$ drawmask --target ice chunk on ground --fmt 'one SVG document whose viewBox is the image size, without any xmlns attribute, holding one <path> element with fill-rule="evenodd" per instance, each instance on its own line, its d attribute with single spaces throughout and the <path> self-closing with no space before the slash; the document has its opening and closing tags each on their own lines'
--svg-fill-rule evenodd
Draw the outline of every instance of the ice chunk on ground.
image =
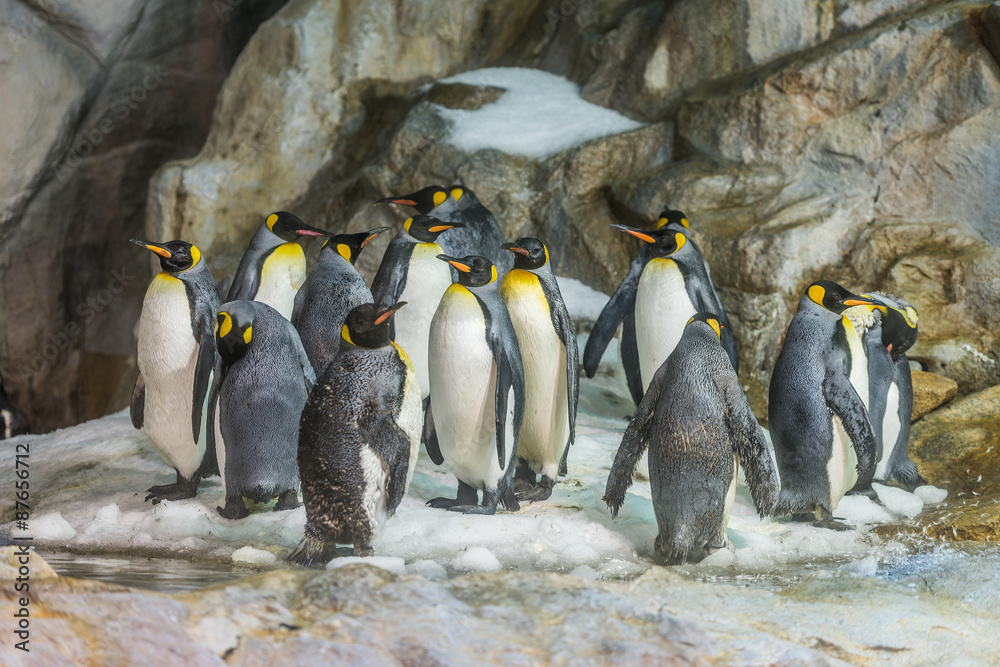
<svg viewBox="0 0 1000 667">
<path fill-rule="evenodd" d="M 842 498 L 833 513 L 835 518 L 855 524 L 869 524 L 890 522 L 894 520 L 894 516 L 884 507 L 880 506 L 865 495 L 850 495 Z"/>
<path fill-rule="evenodd" d="M 433 560 L 421 559 L 407 565 L 405 570 L 409 573 L 418 575 L 430 580 L 439 580 L 447 578 L 447 571 L 444 566 Z"/>
<path fill-rule="evenodd" d="M 233 552 L 232 559 L 234 563 L 240 565 L 262 566 L 273 565 L 276 561 L 276 557 L 273 553 L 248 546 L 245 546 Z"/>
<path fill-rule="evenodd" d="M 36 518 L 32 517 L 28 522 L 28 530 L 21 530 L 15 529 L 11 530 L 12 537 L 31 537 L 33 541 L 49 543 L 67 542 L 77 534 L 77 530 L 67 521 L 63 518 L 60 512 L 50 512 Z"/>
<path fill-rule="evenodd" d="M 895 514 L 904 516 L 908 518 L 912 518 L 920 514 L 923 509 L 923 500 L 914 494 L 900 488 L 887 486 L 876 483 L 872 483 L 872 487 L 878 495 L 879 499 L 888 510 Z"/>
<path fill-rule="evenodd" d="M 568 574 L 585 579 L 594 580 L 598 578 L 597 571 L 586 565 L 580 565 L 574 569 Z"/>
<path fill-rule="evenodd" d="M 445 83 L 465 83 L 470 85 L 499 87 L 507 90 L 497 101 L 474 110 L 439 108 L 439 114 L 452 123 L 449 143 L 467 152 L 493 148 L 510 154 L 536 158 L 548 156 L 599 137 L 638 129 L 641 124 L 613 110 L 582 100 L 578 85 L 561 76 L 539 70 L 524 68 L 487 68 L 465 72 L 441 81 Z"/>
<path fill-rule="evenodd" d="M 405 561 L 401 558 L 396 557 L 376 556 L 360 557 L 354 556 L 337 557 L 327 563 L 326 569 L 331 570 L 347 566 L 353 564 L 362 563 L 376 567 L 397 574 L 405 574 L 406 570 Z"/>
<path fill-rule="evenodd" d="M 915 488 L 914 495 L 922 500 L 925 504 L 934 505 L 942 502 L 948 497 L 948 491 L 931 485 L 926 485 Z"/>
<path fill-rule="evenodd" d="M 458 555 L 451 563 L 452 569 L 461 572 L 493 572 L 502 569 L 499 561 L 490 550 L 483 547 L 471 547 Z"/>
<path fill-rule="evenodd" d="M 873 555 L 857 561 L 855 561 L 844 566 L 844 571 L 857 576 L 872 577 L 876 575 L 878 569 L 879 561 L 877 557 Z"/>
</svg>

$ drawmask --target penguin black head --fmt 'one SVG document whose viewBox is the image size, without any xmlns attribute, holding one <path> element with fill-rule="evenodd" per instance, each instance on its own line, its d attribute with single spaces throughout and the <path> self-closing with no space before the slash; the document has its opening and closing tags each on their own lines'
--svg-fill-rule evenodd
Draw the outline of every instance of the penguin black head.
<svg viewBox="0 0 1000 667">
<path fill-rule="evenodd" d="M 807 288 L 806 293 L 810 300 L 823 308 L 839 315 L 849 308 L 855 306 L 865 306 L 872 310 L 880 310 L 884 314 L 887 307 L 880 301 L 871 297 L 853 294 L 838 284 L 828 280 L 821 280 L 813 283 Z"/>
<path fill-rule="evenodd" d="M 391 318 L 407 302 L 398 302 L 390 306 L 367 303 L 355 307 L 348 315 L 342 328 L 342 339 L 355 346 L 373 349 L 383 347 L 391 342 L 389 325 Z"/>
<path fill-rule="evenodd" d="M 254 311 L 250 305 L 251 310 L 249 314 L 239 307 L 232 307 L 228 310 L 221 310 L 216 317 L 216 345 L 221 358 L 224 365 L 231 365 L 244 356 L 252 340 L 253 335 L 252 328 Z"/>
<path fill-rule="evenodd" d="M 403 225 L 406 232 L 411 236 L 419 241 L 427 243 L 434 242 L 441 233 L 453 228 L 461 228 L 465 227 L 465 223 L 451 222 L 445 222 L 431 216 L 423 215 L 417 215 L 406 220 Z"/>
<path fill-rule="evenodd" d="M 714 314 L 702 311 L 697 313 L 689 319 L 685 326 L 691 325 L 694 322 L 702 322 L 708 325 L 715 333 L 721 342 L 724 330 L 728 328 L 728 324 Z"/>
<path fill-rule="evenodd" d="M 131 242 L 146 248 L 160 256 L 160 263 L 162 271 L 173 274 L 181 272 L 191 268 L 201 260 L 201 253 L 197 247 L 184 241 L 178 240 L 160 243 L 138 239 L 131 239 Z"/>
<path fill-rule="evenodd" d="M 612 224 L 611 227 L 632 235 L 649 244 L 655 257 L 666 257 L 676 252 L 685 246 L 687 242 L 687 238 L 685 234 L 674 229 L 665 227 L 650 231 L 646 231 L 619 224 Z"/>
<path fill-rule="evenodd" d="M 438 185 L 431 185 L 410 194 L 398 196 L 391 196 L 378 200 L 375 204 L 384 204 L 389 203 L 408 206 L 415 208 L 418 213 L 425 215 L 429 213 L 435 208 L 445 202 L 448 198 L 449 194 L 446 188 Z"/>
<path fill-rule="evenodd" d="M 514 268 L 531 271 L 542 267 L 550 260 L 546 245 L 537 239 L 529 237 L 520 237 L 516 241 L 503 244 L 500 248 L 508 250 L 515 254 Z"/>
<path fill-rule="evenodd" d="M 901 298 L 879 292 L 862 295 L 876 299 L 885 304 L 886 310 L 882 318 L 882 342 L 889 352 L 894 362 L 899 360 L 904 353 L 915 344 L 918 336 L 918 315 L 915 309 L 907 302 Z"/>
<path fill-rule="evenodd" d="M 381 227 L 364 232 L 345 234 L 330 235 L 323 245 L 324 250 L 328 248 L 334 250 L 353 265 L 356 261 L 362 249 L 376 236 L 381 233 L 390 229 L 389 227 Z"/>
<path fill-rule="evenodd" d="M 455 258 L 440 254 L 436 257 L 448 263 L 458 271 L 458 283 L 467 287 L 479 287 L 487 285 L 497 280 L 497 270 L 490 260 L 482 256 L 472 255 L 462 258 Z"/>
<path fill-rule="evenodd" d="M 688 220 L 683 212 L 671 209 L 667 207 L 660 214 L 656 225 L 656 229 L 660 229 L 668 225 L 673 224 L 681 226 L 686 229 L 690 229 L 690 225 Z"/>
<path fill-rule="evenodd" d="M 286 211 L 279 211 L 268 216 L 263 223 L 274 234 L 286 242 L 293 242 L 303 236 L 311 236 L 316 237 L 329 236 L 329 232 L 309 226 L 296 216 Z"/>
</svg>

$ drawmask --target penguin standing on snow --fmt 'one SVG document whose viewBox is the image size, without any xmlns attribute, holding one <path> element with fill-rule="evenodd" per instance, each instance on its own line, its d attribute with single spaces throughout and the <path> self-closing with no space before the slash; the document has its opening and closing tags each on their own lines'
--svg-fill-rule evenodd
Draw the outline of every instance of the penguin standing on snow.
<svg viewBox="0 0 1000 667">
<path fill-rule="evenodd" d="M 868 391 L 867 360 L 858 330 L 845 311 L 854 306 L 862 306 L 869 311 L 886 309 L 881 302 L 870 297 L 855 295 L 833 282 L 819 280 L 808 287 L 789 326 L 772 374 L 769 392 L 768 421 L 781 481 L 781 491 L 773 514 L 813 515 L 830 527 L 839 527 L 832 519 L 832 512 L 844 494 L 859 481 L 862 487 L 870 483 L 875 469 L 876 439 L 867 412 Z"/>
<path fill-rule="evenodd" d="M 276 511 L 298 507 L 298 470 L 296 460 L 299 419 L 310 390 L 315 382 L 315 375 L 295 330 L 289 322 L 270 306 L 255 301 L 236 301 L 223 304 L 217 318 L 216 340 L 220 357 L 210 409 L 219 468 L 225 497 L 225 507 L 217 507 L 220 516 L 230 519 L 240 519 L 249 515 L 243 498 L 266 503 L 277 496 Z"/>
<path fill-rule="evenodd" d="M 737 376 L 721 344 L 721 332 L 725 324 L 712 314 L 700 313 L 690 319 L 677 346 L 656 373 L 624 435 L 608 478 L 604 500 L 616 517 L 632 480 L 633 470 L 647 447 L 652 500 L 659 530 L 653 546 L 657 557 L 668 562 L 695 560 L 727 546 L 726 529 L 735 497 L 738 466 L 742 465 L 753 500 L 761 519 L 772 511 L 777 492 L 777 479 L 764 436 L 748 405 Z"/>
<path fill-rule="evenodd" d="M 131 401 L 130 414 L 134 428 L 142 429 L 153 448 L 177 473 L 177 483 L 151 487 L 145 500 L 154 502 L 194 497 L 201 477 L 215 471 L 215 452 L 211 450 L 205 433 L 206 411 L 216 352 L 213 336 L 214 319 L 220 303 L 215 281 L 198 248 L 186 242 L 178 240 L 162 243 L 132 239 L 137 244 L 159 255 L 161 270 L 152 280 L 145 295 L 137 330 L 137 363 L 139 371 Z"/>
<path fill-rule="evenodd" d="M 2 378 L 0 378 L 0 439 L 6 439 L 29 432 L 27 420 L 22 412 L 9 395 L 4 387 Z"/>
<path fill-rule="evenodd" d="M 392 515 L 401 501 L 412 477 L 420 445 L 422 418 L 422 404 L 414 369 L 403 349 L 389 340 L 389 319 L 404 303 L 389 305 L 363 304 L 353 309 L 345 321 L 341 351 L 319 379 L 303 411 L 299 435 L 298 463 L 307 518 L 303 540 L 287 560 L 307 565 L 328 561 L 337 554 L 336 543 L 353 544 L 355 556 L 372 555 L 371 540 L 388 516 Z"/>
<path fill-rule="evenodd" d="M 287 319 L 291 318 L 296 294 L 306 278 L 306 259 L 303 249 L 296 241 L 302 237 L 325 237 L 330 235 L 326 232 L 309 226 L 291 213 L 282 211 L 269 215 L 261 224 L 252 238 L 242 258 L 229 290 L 226 301 L 255 300 L 270 305 Z"/>
<path fill-rule="evenodd" d="M 910 368 L 905 352 L 917 341 L 917 311 L 902 298 L 879 292 L 864 295 L 875 298 L 886 305 L 886 312 L 878 323 L 872 326 L 863 337 L 867 354 L 870 391 L 869 415 L 877 443 L 877 461 L 873 480 L 879 482 L 894 479 L 911 490 L 926 482 L 920 475 L 915 464 L 908 456 L 907 446 L 909 437 L 913 398 Z"/>
<path fill-rule="evenodd" d="M 426 215 L 417 215 L 406 220 L 399 232 L 388 245 L 372 284 L 372 294 L 375 304 L 390 305 L 401 301 L 409 304 L 390 321 L 392 338 L 408 353 L 416 371 L 422 399 L 429 397 L 428 360 L 428 344 L 430 324 L 442 296 L 452 282 L 452 269 L 436 257 L 444 252 L 436 241 L 439 235 L 449 230 L 463 227 L 462 223 L 447 223 Z"/>
<path fill-rule="evenodd" d="M 525 411 L 518 444 L 518 464 L 515 480 L 518 500 L 547 500 L 559 474 L 566 474 L 566 455 L 575 438 L 575 427 L 579 390 L 579 362 L 575 330 L 550 265 L 547 247 L 535 238 L 520 238 L 501 247 L 514 253 L 514 268 L 504 277 L 500 290 L 516 333 L 525 375 Z M 541 481 L 536 484 L 535 474 L 541 472 Z"/>
<path fill-rule="evenodd" d="M 459 481 L 457 499 L 437 498 L 428 501 L 429 506 L 467 513 L 494 514 L 499 502 L 512 511 L 520 508 L 511 486 L 525 406 L 525 380 L 517 338 L 508 313 L 497 289 L 497 271 L 490 261 L 480 255 L 457 259 L 441 254 L 440 259 L 447 262 L 459 272 L 459 281 L 447 289 L 431 323 L 429 347 L 430 402 L 425 421 L 424 441 L 429 456 L 436 465 L 446 462 Z M 482 505 L 477 505 L 479 491 L 483 492 Z"/>
<path fill-rule="evenodd" d="M 294 299 L 294 309 L 290 319 L 299 333 L 302 343 L 317 375 L 321 375 L 326 366 L 339 353 L 341 328 L 348 313 L 357 305 L 372 302 L 372 295 L 365 280 L 354 267 L 362 249 L 376 236 L 390 228 L 382 227 L 359 233 L 333 235 L 324 243 L 317 261 Z"/>
<path fill-rule="evenodd" d="M 445 188 L 434 184 L 409 195 L 387 197 L 375 203 L 389 203 L 414 207 L 419 214 L 430 215 L 443 221 L 462 223 L 462 228 L 445 236 L 440 242 L 445 254 L 457 257 L 476 255 L 484 256 L 496 266 L 500 280 L 513 265 L 513 258 L 499 248 L 506 240 L 498 222 L 491 212 L 480 202 L 473 191 L 462 186 L 455 185 Z"/>
<path fill-rule="evenodd" d="M 623 230 L 645 241 L 632 259 L 628 272 L 602 311 L 589 336 L 584 353 L 584 368 L 589 378 L 594 376 L 607 345 L 621 324 L 622 330 L 619 351 L 629 390 L 636 405 L 640 402 L 646 383 L 658 366 L 654 366 L 645 376 L 641 375 L 639 352 L 636 337 L 636 298 L 646 267 L 654 260 L 666 261 L 661 241 L 648 241 L 644 236 L 654 238 L 655 234 L 638 235 L 636 231 L 618 225 Z M 734 367 L 738 372 L 738 358 L 732 331 L 711 279 L 710 269 L 700 250 L 690 237 L 690 225 L 684 213 L 667 208 L 661 213 L 656 225 L 656 232 L 663 236 L 671 232 L 683 234 L 685 244 L 676 255 L 668 257 L 682 277 L 674 276 L 672 271 L 663 271 L 669 264 L 656 265 L 661 271 L 651 272 L 646 281 L 666 282 L 665 297 L 680 301 L 686 315 L 677 314 L 672 327 L 679 332 L 678 326 L 696 311 L 713 313 L 726 325 L 723 329 L 723 345 Z M 680 294 L 674 294 L 681 279 L 690 307 Z"/>
</svg>

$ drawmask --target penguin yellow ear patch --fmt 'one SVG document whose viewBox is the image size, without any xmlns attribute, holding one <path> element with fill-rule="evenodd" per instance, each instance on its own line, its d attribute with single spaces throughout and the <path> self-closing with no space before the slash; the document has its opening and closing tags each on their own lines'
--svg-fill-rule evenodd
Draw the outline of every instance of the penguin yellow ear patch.
<svg viewBox="0 0 1000 667">
<path fill-rule="evenodd" d="M 219 318 L 222 318 L 218 325 L 218 333 L 219 337 L 224 338 L 228 335 L 232 328 L 232 319 L 230 314 L 225 311 L 219 311 Z"/>
<path fill-rule="evenodd" d="M 683 248 L 686 243 L 686 236 L 681 233 L 675 233 L 675 239 L 677 247 L 676 250 Z"/>
<path fill-rule="evenodd" d="M 495 265 L 491 267 L 491 279 L 490 281 L 491 283 L 497 280 L 498 276 L 498 274 Z"/>
<path fill-rule="evenodd" d="M 686 218 L 682 218 L 680 222 L 686 229 L 690 229 L 690 226 L 688 221 Z"/>
<path fill-rule="evenodd" d="M 346 260 L 349 262 L 351 261 L 351 250 L 349 246 L 345 244 L 338 244 L 336 249 L 339 254 Z"/>
<path fill-rule="evenodd" d="M 246 344 L 250 343 L 252 339 L 252 326 L 247 328 L 244 332 L 243 339 Z"/>
<path fill-rule="evenodd" d="M 202 256 L 200 250 L 196 246 L 192 245 L 190 249 L 190 252 L 192 260 L 192 267 L 200 261 Z"/>
<path fill-rule="evenodd" d="M 918 315 L 916 311 L 913 307 L 907 307 L 904 312 L 907 320 L 910 325 L 915 328 L 918 323 Z"/>
<path fill-rule="evenodd" d="M 404 221 L 403 225 L 404 231 L 409 234 L 411 225 L 412 225 L 413 219 L 411 216 Z"/>
<path fill-rule="evenodd" d="M 452 198 L 458 201 L 464 193 L 464 190 L 461 188 L 455 188 L 451 190 L 451 194 Z"/>
<path fill-rule="evenodd" d="M 825 297 L 825 289 L 821 286 L 817 285 L 813 285 L 808 289 L 807 293 L 810 299 L 819 305 L 823 305 L 823 301 Z"/>
<path fill-rule="evenodd" d="M 442 191 L 434 192 L 433 199 L 434 205 L 437 206 L 443 203 L 447 199 L 447 195 Z"/>
<path fill-rule="evenodd" d="M 273 231 L 273 226 L 278 220 L 278 214 L 272 214 L 267 217 L 266 222 L 267 226 L 269 230 Z"/>
<path fill-rule="evenodd" d="M 346 324 L 342 326 L 342 330 L 341 334 L 343 339 L 344 340 L 353 345 L 354 344 L 351 339 L 349 329 Z"/>
<path fill-rule="evenodd" d="M 668 220 L 666 217 L 663 217 L 659 218 L 656 224 L 656 229 L 659 229 L 663 227 L 667 224 L 668 224 Z"/>
<path fill-rule="evenodd" d="M 706 319 L 706 323 L 710 325 L 719 337 L 721 340 L 721 328 L 719 323 L 716 319 L 712 318 Z"/>
</svg>

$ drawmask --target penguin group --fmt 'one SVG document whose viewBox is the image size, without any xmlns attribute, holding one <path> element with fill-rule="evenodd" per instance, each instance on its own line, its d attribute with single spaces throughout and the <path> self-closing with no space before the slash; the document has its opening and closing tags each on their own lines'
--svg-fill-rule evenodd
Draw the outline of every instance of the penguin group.
<svg viewBox="0 0 1000 667">
<path fill-rule="evenodd" d="M 454 496 L 431 498 L 428 507 L 485 516 L 551 497 L 575 442 L 580 368 L 577 333 L 553 271 L 549 246 L 533 236 L 507 241 L 496 218 L 466 186 L 433 186 L 375 201 L 411 210 L 385 251 L 370 288 L 355 266 L 361 251 L 387 226 L 347 235 L 314 228 L 285 210 L 266 215 L 249 243 L 224 302 L 199 247 L 183 241 L 132 241 L 157 255 L 161 270 L 148 286 L 137 328 L 139 370 L 131 405 L 131 420 L 176 474 L 176 482 L 149 488 L 145 499 L 154 503 L 194 497 L 202 477 L 221 476 L 220 516 L 237 521 L 272 500 L 275 512 L 305 505 L 304 536 L 288 560 L 306 565 L 325 563 L 350 544 L 355 555 L 371 555 L 373 540 L 407 493 L 421 445 L 434 465 L 446 465 L 457 485 Z M 837 528 L 833 513 L 845 493 L 871 493 L 871 482 L 893 480 L 912 488 L 923 481 L 906 451 L 913 391 L 905 351 L 917 341 L 917 311 L 901 297 L 880 293 L 855 294 L 828 280 L 808 285 L 791 322 L 772 375 L 767 416 L 774 456 L 740 386 L 737 340 L 685 213 L 667 207 L 649 229 L 611 225 L 642 242 L 624 278 L 598 318 L 586 342 L 581 366 L 592 378 L 611 339 L 621 331 L 618 349 L 628 391 L 636 405 L 611 466 L 603 499 L 616 517 L 641 456 L 648 451 L 653 507 L 658 526 L 653 553 L 665 563 L 696 560 L 730 544 L 725 536 L 741 466 L 759 516 L 786 514 Z M 324 241 L 311 271 L 300 241 L 310 238 Z"/>
</svg>

